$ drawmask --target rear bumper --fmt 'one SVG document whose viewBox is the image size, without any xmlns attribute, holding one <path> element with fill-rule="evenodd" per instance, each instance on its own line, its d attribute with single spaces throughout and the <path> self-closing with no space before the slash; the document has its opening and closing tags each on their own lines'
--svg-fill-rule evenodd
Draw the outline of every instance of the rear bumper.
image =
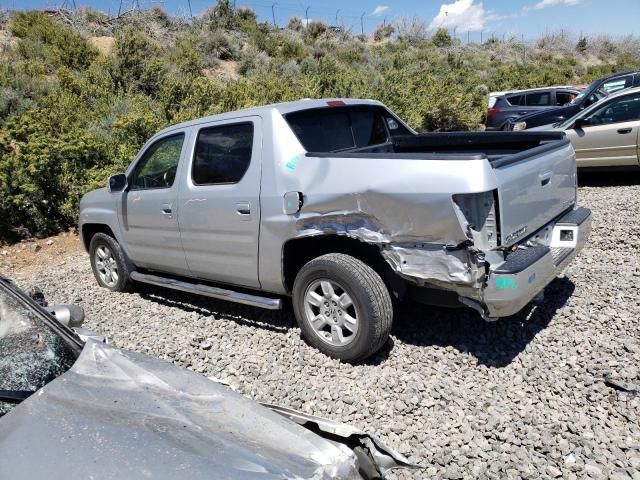
<svg viewBox="0 0 640 480">
<path fill-rule="evenodd" d="M 512 315 L 518 312 L 542 291 L 573 259 L 584 246 L 591 230 L 591 210 L 584 208 L 576 208 L 551 224 L 550 227 L 565 227 L 574 229 L 575 237 L 575 246 L 570 247 L 562 246 L 538 246 L 516 251 L 509 255 L 504 263 L 490 269 L 486 285 L 483 291 L 481 303 L 488 317 L 502 317 Z"/>
</svg>

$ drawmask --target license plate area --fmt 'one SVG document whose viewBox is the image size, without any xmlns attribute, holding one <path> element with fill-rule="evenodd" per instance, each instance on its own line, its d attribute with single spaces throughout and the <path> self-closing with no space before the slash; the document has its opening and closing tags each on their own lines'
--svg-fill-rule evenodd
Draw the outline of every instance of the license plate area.
<svg viewBox="0 0 640 480">
<path fill-rule="evenodd" d="M 579 226 L 571 226 L 557 225 L 553 228 L 550 248 L 575 248 L 577 244 Z"/>
</svg>

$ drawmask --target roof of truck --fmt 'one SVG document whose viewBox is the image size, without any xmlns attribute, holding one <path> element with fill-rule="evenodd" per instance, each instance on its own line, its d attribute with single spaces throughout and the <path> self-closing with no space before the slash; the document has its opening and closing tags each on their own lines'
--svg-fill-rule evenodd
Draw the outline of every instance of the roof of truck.
<svg viewBox="0 0 640 480">
<path fill-rule="evenodd" d="M 201 123 L 228 120 L 241 117 L 264 114 L 275 110 L 282 114 L 286 114 L 291 112 L 315 108 L 340 106 L 345 105 L 384 105 L 380 102 L 375 100 L 367 99 L 327 98 L 321 99 L 303 99 L 295 101 L 272 104 L 233 111 L 211 116 L 203 117 L 191 120 L 170 126 L 155 134 L 154 137 L 178 129 L 190 127 Z"/>
</svg>

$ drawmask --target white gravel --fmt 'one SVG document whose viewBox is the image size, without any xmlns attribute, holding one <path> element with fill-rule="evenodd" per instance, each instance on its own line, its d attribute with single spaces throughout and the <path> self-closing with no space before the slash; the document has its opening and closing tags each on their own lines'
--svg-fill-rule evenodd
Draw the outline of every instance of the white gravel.
<svg viewBox="0 0 640 480">
<path fill-rule="evenodd" d="M 640 479 L 640 394 L 607 386 L 605 377 L 628 389 L 639 388 L 640 375 L 640 177 L 616 176 L 614 182 L 601 182 L 591 175 L 579 191 L 580 203 L 594 210 L 594 228 L 589 244 L 575 262 L 547 288 L 544 302 L 513 317 L 488 325 L 473 312 L 408 306 L 394 325 L 391 340 L 382 353 L 363 365 L 352 366 L 327 358 L 303 342 L 290 310 L 275 313 L 145 286 L 136 294 L 118 294 L 96 287 L 86 255 L 65 259 L 64 265 L 44 265 L 40 276 L 19 282 L 24 286 L 39 285 L 51 303 L 81 303 L 88 313 L 86 327 L 106 334 L 113 345 L 154 355 L 224 381 L 255 400 L 283 405 L 356 425 L 375 434 L 425 468 L 416 472 L 398 472 L 393 478 L 565 478 Z"/>
</svg>

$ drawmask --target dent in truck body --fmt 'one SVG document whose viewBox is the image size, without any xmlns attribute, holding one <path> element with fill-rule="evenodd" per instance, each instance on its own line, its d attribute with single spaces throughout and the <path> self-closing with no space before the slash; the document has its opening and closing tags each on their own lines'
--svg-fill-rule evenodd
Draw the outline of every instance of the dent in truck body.
<svg viewBox="0 0 640 480">
<path fill-rule="evenodd" d="M 399 159 L 397 154 L 342 158 L 339 154 L 315 157 L 304 150 L 280 112 L 274 110 L 269 121 L 265 123 L 277 133 L 278 142 L 273 142 L 274 135 L 265 130 L 265 149 L 273 149 L 272 153 L 263 157 L 272 159 L 274 165 L 263 165 L 262 206 L 260 253 L 260 278 L 263 289 L 286 294 L 285 281 L 274 283 L 274 278 L 282 279 L 282 247 L 288 240 L 323 235 L 342 235 L 377 246 L 388 265 L 403 278 L 419 285 L 430 283 L 446 286 L 477 287 L 482 272 L 476 269 L 473 252 L 450 249 L 470 241 L 456 215 L 451 193 L 478 193 L 492 191 L 498 187 L 491 166 L 481 156 L 461 159 L 416 159 L 414 155 Z M 299 192 L 304 196 L 301 211 L 292 215 L 285 212 L 284 192 Z M 373 176 L 358 173 L 378 169 L 386 174 Z M 398 166 L 390 171 L 390 161 Z"/>
</svg>

